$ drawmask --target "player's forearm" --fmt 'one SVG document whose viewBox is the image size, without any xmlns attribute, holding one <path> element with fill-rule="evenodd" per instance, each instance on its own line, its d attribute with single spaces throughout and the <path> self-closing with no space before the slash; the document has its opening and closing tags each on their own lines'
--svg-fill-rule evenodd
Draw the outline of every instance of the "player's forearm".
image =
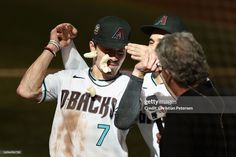
<svg viewBox="0 0 236 157">
<path fill-rule="evenodd" d="M 62 50 L 62 58 L 65 69 L 84 69 L 88 67 L 88 66 L 82 57 L 77 50 L 75 46 L 73 41 L 71 41 L 71 43 L 67 46 L 63 48 L 62 48 L 61 52 Z"/>
<path fill-rule="evenodd" d="M 44 79 L 49 65 L 54 56 L 47 50 L 44 50 L 43 52 L 36 60 L 28 69 L 23 76 L 21 81 L 17 89 L 17 93 L 21 96 L 28 99 L 37 99 L 40 97 L 41 91 L 41 87 L 43 80 Z"/>
<path fill-rule="evenodd" d="M 70 56 L 72 52 L 72 48 L 73 50 L 74 44 L 72 40 L 71 43 L 67 46 L 62 48 L 61 51 L 62 55 L 62 59 L 65 69 L 73 69 L 75 68 L 73 64 L 70 64 L 72 59 L 71 60 Z"/>
<path fill-rule="evenodd" d="M 117 111 L 115 115 L 115 124 L 117 128 L 125 130 L 125 129 L 129 129 L 133 124 L 135 124 L 140 111 L 140 105 L 139 101 L 140 99 L 142 86 L 143 80 L 132 75 L 129 82 L 127 87 L 125 91 L 119 104 L 119 106 Z"/>
</svg>

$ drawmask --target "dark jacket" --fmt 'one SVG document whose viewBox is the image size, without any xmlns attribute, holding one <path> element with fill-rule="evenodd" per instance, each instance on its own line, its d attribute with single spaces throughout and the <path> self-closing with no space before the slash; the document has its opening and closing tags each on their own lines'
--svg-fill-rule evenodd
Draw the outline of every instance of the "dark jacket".
<svg viewBox="0 0 236 157">
<path fill-rule="evenodd" d="M 227 153 L 224 129 L 222 123 L 222 115 L 217 113 L 196 113 L 167 113 L 165 123 L 165 127 L 164 131 L 162 135 L 160 146 L 160 156 L 163 157 L 226 157 Z M 190 89 L 178 98 L 177 105 L 180 106 L 186 106 L 186 102 L 181 98 L 188 97 L 202 97 L 201 105 L 206 105 L 207 110 L 215 110 L 214 106 L 214 102 L 207 98 L 206 96 L 219 96 L 215 89 L 208 80 L 194 89 Z M 218 104 L 225 105 L 220 103 Z"/>
</svg>

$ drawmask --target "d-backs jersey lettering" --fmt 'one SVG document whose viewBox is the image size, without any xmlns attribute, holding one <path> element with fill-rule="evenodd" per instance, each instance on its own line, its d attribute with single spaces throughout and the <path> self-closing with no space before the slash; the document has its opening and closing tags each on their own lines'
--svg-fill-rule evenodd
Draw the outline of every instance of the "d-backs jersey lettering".
<svg viewBox="0 0 236 157">
<path fill-rule="evenodd" d="M 93 156 L 100 157 L 108 156 L 117 157 L 128 157 L 126 142 L 125 142 L 128 131 L 124 131 L 117 129 L 114 125 L 114 113 L 128 83 L 129 77 L 125 75 L 121 75 L 115 79 L 108 82 L 104 81 L 94 81 L 89 75 L 89 69 L 83 70 L 71 70 L 61 71 L 55 74 L 49 75 L 44 79 L 43 91 L 46 101 L 57 97 L 57 105 L 52 126 L 50 141 L 50 157 L 89 157 Z M 88 87 L 92 86 L 97 94 L 93 98 L 87 91 Z"/>
</svg>

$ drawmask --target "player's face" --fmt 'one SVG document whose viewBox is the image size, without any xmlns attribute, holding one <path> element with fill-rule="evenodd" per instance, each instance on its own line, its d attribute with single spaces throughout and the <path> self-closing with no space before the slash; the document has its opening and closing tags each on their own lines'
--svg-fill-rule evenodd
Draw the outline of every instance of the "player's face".
<svg viewBox="0 0 236 157">
<path fill-rule="evenodd" d="M 159 32 L 155 32 L 155 31 L 150 35 L 149 42 L 148 47 L 149 47 L 154 50 L 155 50 L 160 41 L 164 36 L 164 34 L 167 34 L 163 32 L 162 33 L 161 35 Z M 162 81 L 159 76 L 160 71 L 156 70 L 158 71 L 154 72 L 154 75 L 153 75 L 157 82 L 159 83 L 163 82 Z"/>
<path fill-rule="evenodd" d="M 126 56 L 126 50 L 124 48 L 120 49 L 116 49 L 106 48 L 99 45 L 98 44 L 96 48 L 97 52 L 97 56 L 96 65 L 99 66 L 99 64 L 103 56 L 107 54 L 109 55 L 109 59 L 107 63 L 107 65 L 111 70 L 111 72 L 107 74 L 110 75 L 116 75 L 120 68 L 123 63 L 124 60 Z"/>
<path fill-rule="evenodd" d="M 149 43 L 148 46 L 153 49 L 155 49 L 158 44 L 163 37 L 165 36 L 161 34 L 158 34 L 154 32 L 153 35 L 152 33 L 149 39 Z"/>
</svg>

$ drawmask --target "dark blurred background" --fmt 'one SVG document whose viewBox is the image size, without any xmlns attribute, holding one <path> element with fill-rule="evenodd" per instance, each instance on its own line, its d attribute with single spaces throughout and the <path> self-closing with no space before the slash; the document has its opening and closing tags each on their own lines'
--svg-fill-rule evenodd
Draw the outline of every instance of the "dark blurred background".
<svg viewBox="0 0 236 157">
<path fill-rule="evenodd" d="M 185 22 L 189 29 L 203 46 L 211 69 L 210 74 L 211 79 L 215 82 L 219 88 L 233 95 L 236 93 L 236 31 L 236 0 L 130 0 L 95 0 L 91 1 L 85 0 L 42 0 L 38 1 L 22 0 L 0 1 L 0 18 L 1 22 L 0 27 L 0 48 L 1 46 L 0 68 L 0 157 L 37 157 L 48 156 L 48 141 L 55 108 L 55 102 L 38 104 L 34 102 L 23 99 L 17 96 L 15 91 L 25 68 L 26 68 L 39 56 L 49 39 L 49 31 L 58 24 L 64 22 L 69 22 L 78 28 L 79 33 L 75 41 L 78 50 L 82 53 L 89 51 L 88 45 L 94 25 L 100 17 L 108 15 L 114 15 L 119 16 L 127 20 L 133 29 L 131 41 L 142 44 L 148 44 L 148 36 L 144 35 L 139 29 L 141 25 L 150 24 L 154 21 L 157 16 L 163 13 L 168 13 L 177 15 Z M 128 137 L 128 144 L 130 157 L 139 157 L 148 156 L 148 150 L 140 135 L 136 126 L 130 130 Z M 51 68 L 58 69 L 63 68 L 60 54 L 50 65 Z M 123 68 L 131 70 L 135 62 L 131 61 L 128 55 Z M 19 151 L 8 155 L 3 152 L 10 151 Z"/>
</svg>

